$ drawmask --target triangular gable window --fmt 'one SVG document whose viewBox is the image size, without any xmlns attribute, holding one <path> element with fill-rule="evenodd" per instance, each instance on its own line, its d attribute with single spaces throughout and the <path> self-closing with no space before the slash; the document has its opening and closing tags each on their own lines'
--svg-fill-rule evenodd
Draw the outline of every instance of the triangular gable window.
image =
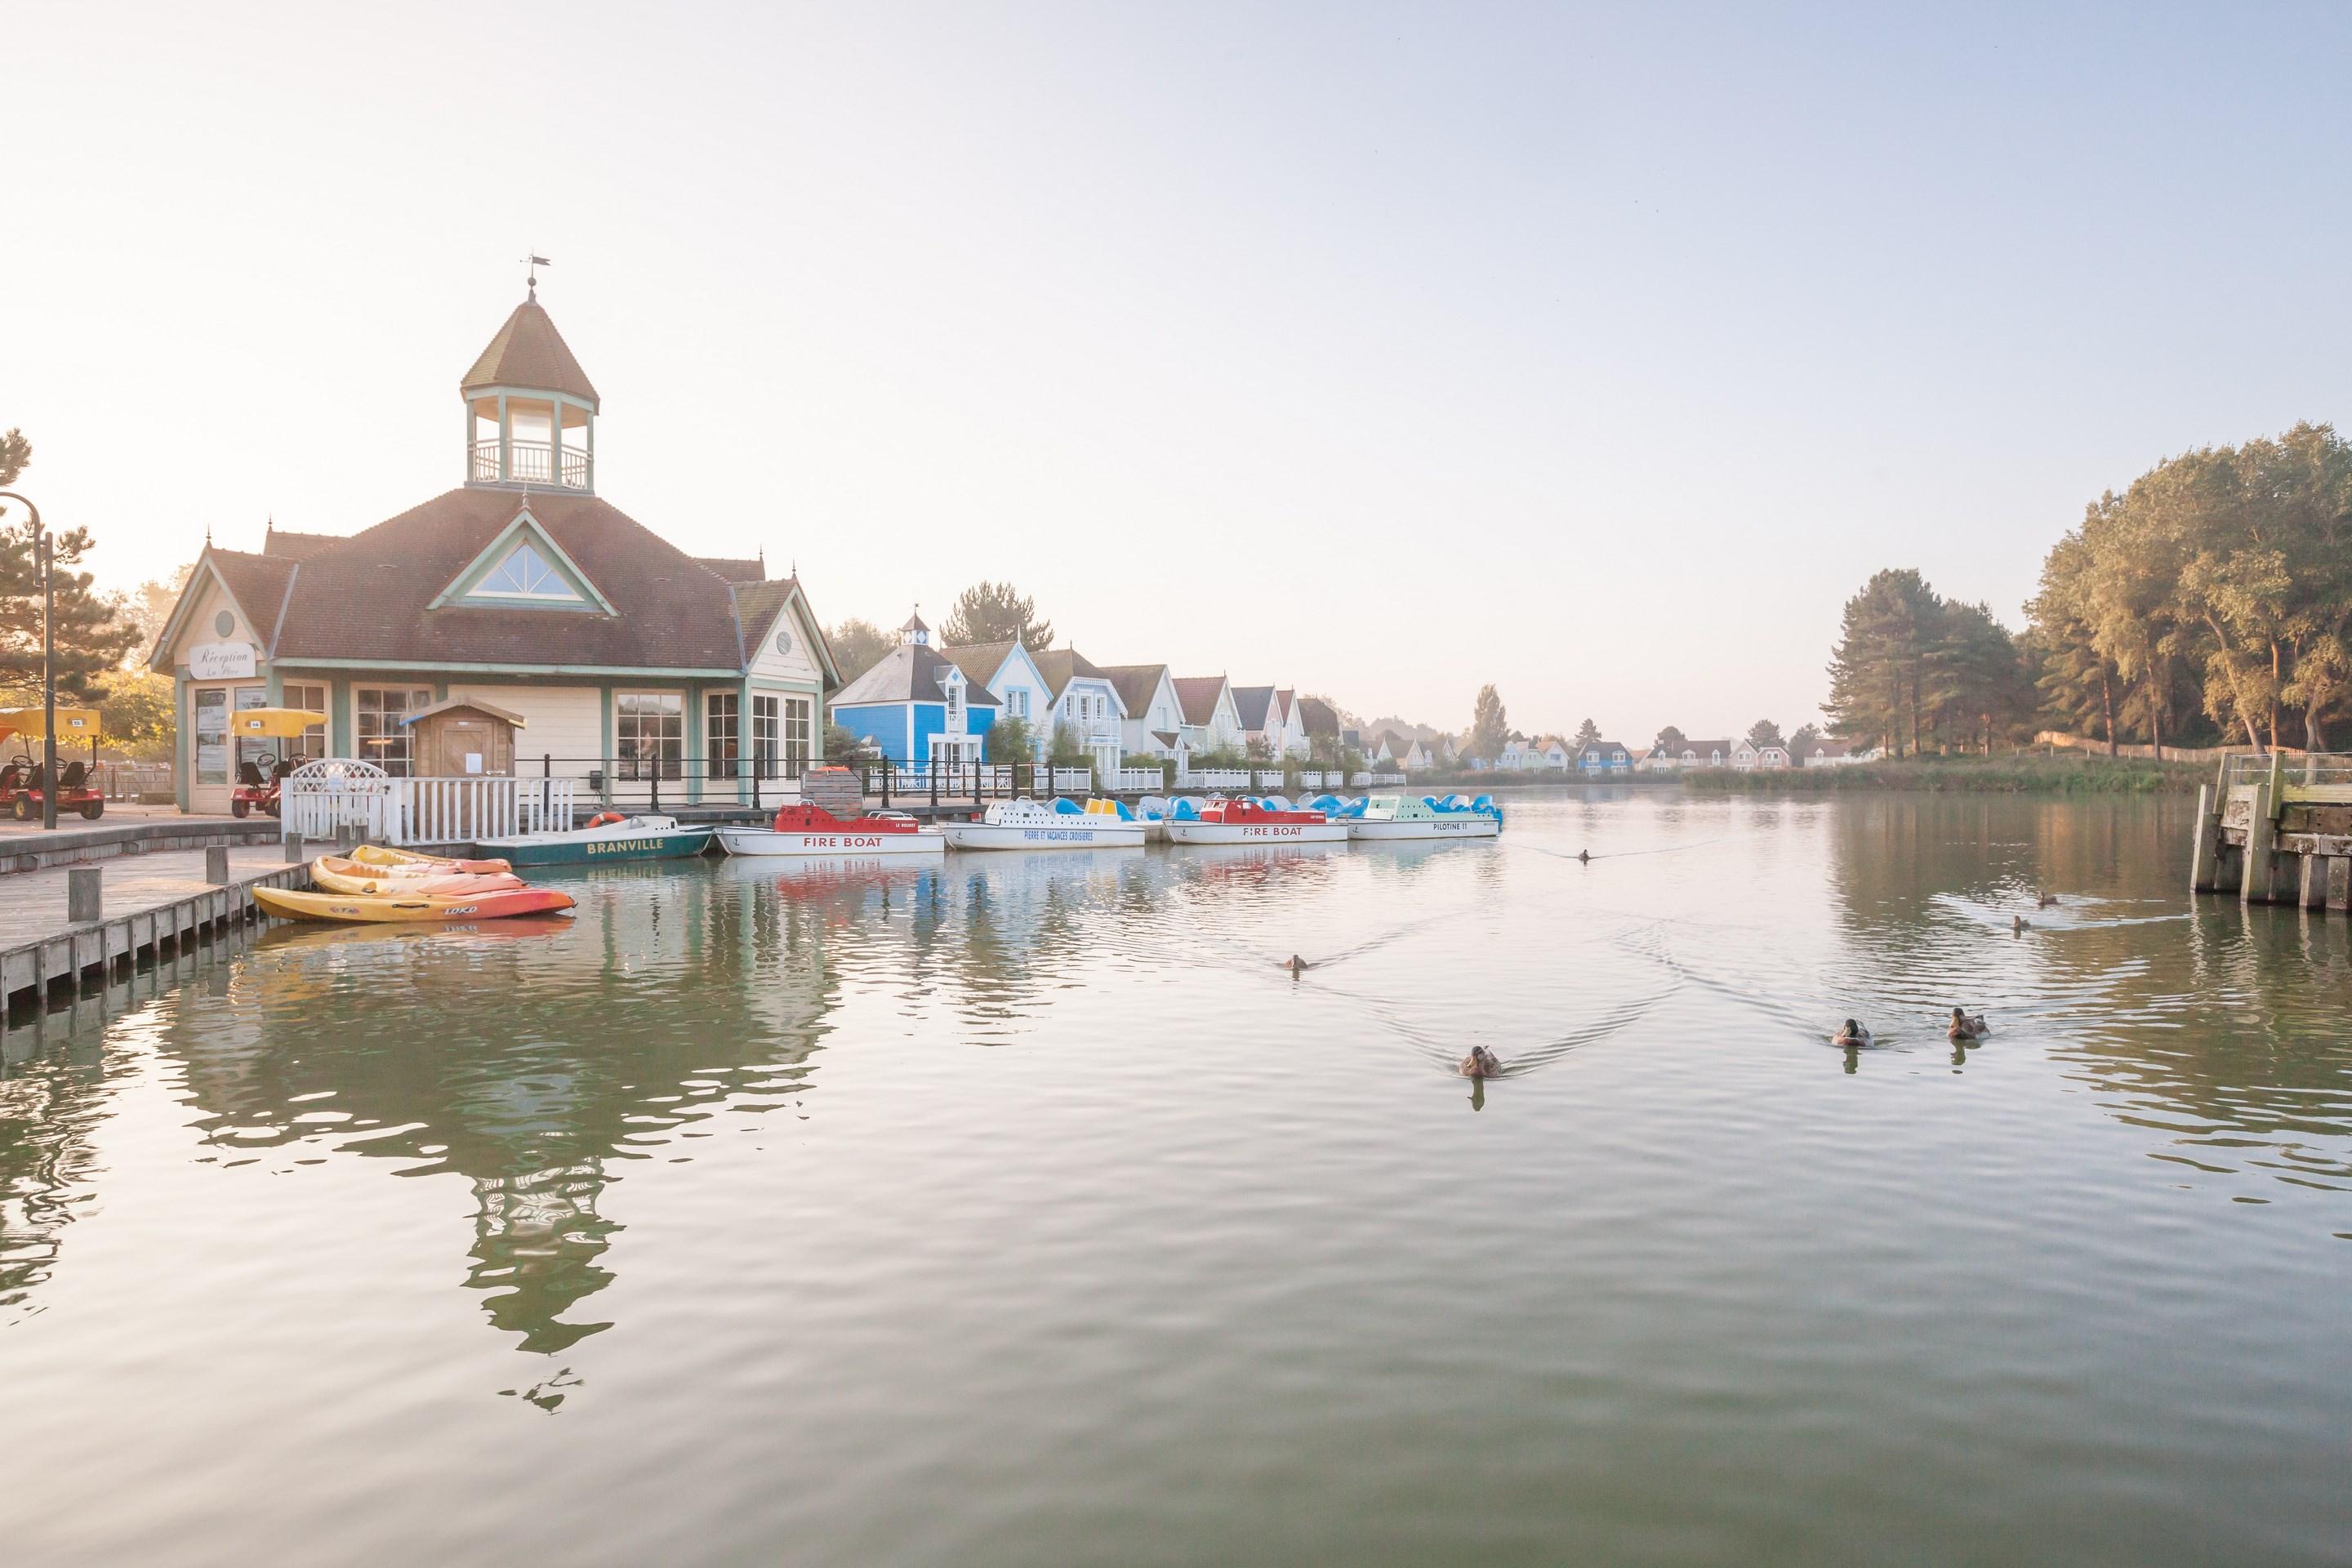
<svg viewBox="0 0 2352 1568">
<path fill-rule="evenodd" d="M 530 542 L 520 542 L 472 591 L 478 595 L 557 600 L 578 603 L 582 597 Z"/>
</svg>

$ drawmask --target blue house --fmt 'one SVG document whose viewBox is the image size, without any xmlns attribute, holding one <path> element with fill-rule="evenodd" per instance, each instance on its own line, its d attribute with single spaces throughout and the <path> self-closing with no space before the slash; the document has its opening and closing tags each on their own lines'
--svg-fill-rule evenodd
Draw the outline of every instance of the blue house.
<svg viewBox="0 0 2352 1568">
<path fill-rule="evenodd" d="M 836 694 L 828 706 L 829 717 L 894 763 L 920 772 L 934 762 L 975 763 L 982 759 L 984 735 L 999 713 L 1002 703 L 986 687 L 970 678 L 950 652 L 931 647 L 929 629 L 916 614 L 901 627 L 901 645 Z"/>
<path fill-rule="evenodd" d="M 1633 759 L 1628 749 L 1622 743 L 1607 741 L 1599 741 L 1584 746 L 1577 754 L 1576 764 L 1579 770 L 1587 774 L 1627 773 L 1633 770 Z"/>
</svg>

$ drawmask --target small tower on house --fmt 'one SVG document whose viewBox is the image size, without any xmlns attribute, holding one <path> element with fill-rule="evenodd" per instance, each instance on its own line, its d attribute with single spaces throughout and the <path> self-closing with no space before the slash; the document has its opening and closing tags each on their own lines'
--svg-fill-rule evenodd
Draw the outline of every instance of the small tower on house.
<svg viewBox="0 0 2352 1568">
<path fill-rule="evenodd" d="M 919 612 L 911 615 L 900 629 L 902 645 L 912 647 L 929 647 L 930 643 L 930 630 L 921 620 Z"/>
<path fill-rule="evenodd" d="M 596 392 L 535 295 L 535 274 L 525 301 L 518 306 L 460 382 L 467 406 L 467 484 L 476 487 L 525 487 L 593 493 L 594 486 L 594 419 L 600 404 Z"/>
</svg>

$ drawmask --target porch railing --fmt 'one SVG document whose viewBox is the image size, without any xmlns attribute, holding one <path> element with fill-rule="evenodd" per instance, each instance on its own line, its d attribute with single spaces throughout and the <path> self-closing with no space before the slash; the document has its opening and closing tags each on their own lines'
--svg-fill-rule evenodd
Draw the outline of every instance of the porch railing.
<svg viewBox="0 0 2352 1568">
<path fill-rule="evenodd" d="M 504 482 L 557 485 L 562 488 L 587 489 L 591 482 L 589 454 L 585 450 L 543 441 L 510 440 L 504 444 L 509 456 Z M 478 483 L 501 482 L 501 442 L 494 437 L 476 441 L 472 449 L 471 478 Z M 560 468 L 561 479 L 554 478 Z"/>
<path fill-rule="evenodd" d="M 449 777 L 394 777 L 373 773 L 322 771 L 315 775 L 289 777 L 280 795 L 285 832 L 321 841 L 350 835 L 373 842 L 398 845 L 464 842 L 572 826 L 574 820 L 576 780 L 477 774 Z"/>
</svg>

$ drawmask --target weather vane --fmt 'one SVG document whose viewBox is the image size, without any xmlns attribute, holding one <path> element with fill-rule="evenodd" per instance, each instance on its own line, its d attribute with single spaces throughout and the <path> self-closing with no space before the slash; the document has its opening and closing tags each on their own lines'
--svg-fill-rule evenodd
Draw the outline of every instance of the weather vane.
<svg viewBox="0 0 2352 1568">
<path fill-rule="evenodd" d="M 551 265 L 550 258 L 532 253 L 526 256 L 525 259 L 528 270 L 527 287 L 535 298 L 536 279 L 536 268 L 541 266 Z"/>
</svg>

